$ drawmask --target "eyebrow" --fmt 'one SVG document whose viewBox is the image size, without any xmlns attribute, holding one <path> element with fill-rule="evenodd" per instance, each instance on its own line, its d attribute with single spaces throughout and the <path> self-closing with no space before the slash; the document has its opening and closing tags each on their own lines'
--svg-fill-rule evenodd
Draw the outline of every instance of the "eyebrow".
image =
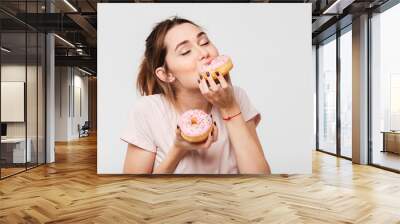
<svg viewBox="0 0 400 224">
<path fill-rule="evenodd" d="M 178 48 L 179 47 L 184 44 L 188 43 L 188 40 L 185 40 L 183 41 L 178 44 L 177 45 L 175 49 L 175 52 Z M 207 35 L 206 34 L 205 32 L 201 32 L 197 34 L 197 38 L 198 38 L 203 35 Z"/>
</svg>

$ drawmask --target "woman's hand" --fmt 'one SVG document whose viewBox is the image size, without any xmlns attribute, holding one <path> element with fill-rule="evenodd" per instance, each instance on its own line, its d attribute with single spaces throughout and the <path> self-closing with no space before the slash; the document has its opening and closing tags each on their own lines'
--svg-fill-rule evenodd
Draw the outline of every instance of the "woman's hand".
<svg viewBox="0 0 400 224">
<path fill-rule="evenodd" d="M 232 110 L 233 108 L 237 108 L 237 104 L 236 100 L 234 96 L 232 85 L 225 80 L 224 76 L 216 72 L 218 85 L 214 79 L 213 79 L 209 72 L 207 72 L 207 77 L 200 76 L 198 81 L 200 90 L 203 96 L 211 103 L 216 106 L 221 110 Z"/>
<path fill-rule="evenodd" d="M 178 149 L 185 154 L 189 151 L 194 150 L 198 151 L 201 154 L 205 152 L 211 145 L 213 142 L 217 141 L 218 133 L 218 129 L 215 122 L 213 122 L 213 125 L 212 130 L 208 136 L 207 140 L 203 142 L 199 143 L 191 143 L 185 140 L 181 135 L 181 130 L 178 125 L 176 129 L 176 134 L 174 142 L 174 146 Z"/>
</svg>

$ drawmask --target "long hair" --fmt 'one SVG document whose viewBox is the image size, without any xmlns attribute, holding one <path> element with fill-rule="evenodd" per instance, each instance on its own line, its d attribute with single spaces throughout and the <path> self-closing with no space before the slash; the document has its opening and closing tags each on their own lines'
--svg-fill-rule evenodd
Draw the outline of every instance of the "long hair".
<svg viewBox="0 0 400 224">
<path fill-rule="evenodd" d="M 141 63 L 138 75 L 136 84 L 139 91 L 141 95 L 145 95 L 162 94 L 166 97 L 173 102 L 175 101 L 175 92 L 170 83 L 164 82 L 158 78 L 155 72 L 156 68 L 163 66 L 167 70 L 168 70 L 167 66 L 165 62 L 165 58 L 167 54 L 167 48 L 164 43 L 165 37 L 168 31 L 175 26 L 181 24 L 185 23 L 189 23 L 199 27 L 201 27 L 191 21 L 186 19 L 175 16 L 169 19 L 167 19 L 156 24 L 149 36 L 146 39 L 145 51 L 143 60 Z"/>
</svg>

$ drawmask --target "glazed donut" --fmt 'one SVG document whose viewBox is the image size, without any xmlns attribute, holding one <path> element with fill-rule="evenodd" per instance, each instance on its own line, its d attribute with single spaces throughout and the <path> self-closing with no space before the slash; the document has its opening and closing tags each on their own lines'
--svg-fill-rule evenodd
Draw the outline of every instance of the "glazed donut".
<svg viewBox="0 0 400 224">
<path fill-rule="evenodd" d="M 229 72 L 233 67 L 232 61 L 231 61 L 230 57 L 229 57 L 225 55 L 220 55 L 212 60 L 210 63 L 211 64 L 201 66 L 200 71 L 200 76 L 201 74 L 204 78 L 207 76 L 206 72 L 209 72 L 213 79 L 217 79 L 216 72 L 220 73 L 220 74 L 225 76 L 225 75 L 229 74 Z"/>
<path fill-rule="evenodd" d="M 183 113 L 180 117 L 178 123 L 181 130 L 181 136 L 187 141 L 193 143 L 203 142 L 207 139 L 209 134 L 212 130 L 212 120 L 210 116 L 203 111 L 198 109 L 190 110 Z"/>
</svg>

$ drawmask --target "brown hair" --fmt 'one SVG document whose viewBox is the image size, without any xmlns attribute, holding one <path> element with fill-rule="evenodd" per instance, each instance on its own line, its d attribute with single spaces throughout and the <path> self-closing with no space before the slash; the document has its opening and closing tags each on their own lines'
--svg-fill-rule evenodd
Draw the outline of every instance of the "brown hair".
<svg viewBox="0 0 400 224">
<path fill-rule="evenodd" d="M 175 101 L 175 93 L 170 83 L 164 82 L 157 77 L 155 73 L 156 68 L 163 66 L 167 70 L 168 70 L 167 66 L 165 62 L 165 58 L 167 53 L 167 49 L 164 42 L 165 37 L 168 31 L 175 26 L 181 24 L 185 23 L 189 23 L 199 27 L 201 27 L 191 21 L 186 19 L 175 16 L 169 19 L 167 19 L 156 24 L 149 36 L 146 39 L 146 46 L 143 60 L 141 63 L 138 75 L 136 84 L 139 91 L 141 95 L 145 95 L 162 94 L 166 96 L 170 100 L 173 102 Z"/>
</svg>

